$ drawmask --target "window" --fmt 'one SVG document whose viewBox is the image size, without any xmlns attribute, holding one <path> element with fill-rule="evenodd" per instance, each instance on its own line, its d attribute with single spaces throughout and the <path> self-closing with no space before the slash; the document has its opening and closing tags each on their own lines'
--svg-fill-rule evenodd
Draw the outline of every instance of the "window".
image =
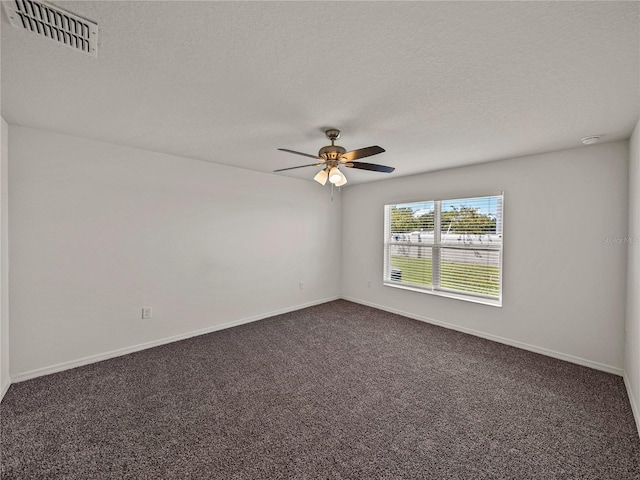
<svg viewBox="0 0 640 480">
<path fill-rule="evenodd" d="M 384 285 L 500 306 L 502 287 L 502 218 L 503 194 L 499 195 L 457 199 L 435 200 L 389 205 L 385 205 L 385 244 Z"/>
</svg>

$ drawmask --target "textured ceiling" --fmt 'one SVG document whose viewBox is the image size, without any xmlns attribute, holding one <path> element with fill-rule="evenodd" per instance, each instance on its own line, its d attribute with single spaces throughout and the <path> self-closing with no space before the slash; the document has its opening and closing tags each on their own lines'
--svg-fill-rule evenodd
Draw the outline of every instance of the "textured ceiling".
<svg viewBox="0 0 640 480">
<path fill-rule="evenodd" d="M 393 174 L 346 169 L 350 184 L 578 146 L 585 135 L 601 135 L 604 142 L 628 138 L 640 112 L 640 2 L 112 2 L 51 2 L 99 24 L 98 58 L 83 55 L 10 25 L 3 11 L 1 44 L 2 116 L 12 123 L 265 172 L 308 163 L 308 159 L 275 150 L 280 147 L 314 154 L 327 142 L 322 130 L 333 126 L 344 132 L 338 143 L 349 150 L 378 144 L 388 152 L 365 160 L 397 167 Z M 310 180 L 316 169 L 310 168 L 281 173 Z"/>
</svg>

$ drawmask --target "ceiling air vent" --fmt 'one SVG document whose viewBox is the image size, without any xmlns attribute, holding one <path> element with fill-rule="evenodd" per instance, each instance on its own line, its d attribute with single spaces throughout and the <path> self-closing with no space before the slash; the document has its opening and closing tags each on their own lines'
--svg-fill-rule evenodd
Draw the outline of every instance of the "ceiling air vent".
<svg viewBox="0 0 640 480">
<path fill-rule="evenodd" d="M 1 1 L 11 24 L 16 27 L 25 29 L 73 49 L 97 58 L 98 25 L 59 8 L 41 1 L 27 0 L 14 0 L 12 1 Z"/>
</svg>

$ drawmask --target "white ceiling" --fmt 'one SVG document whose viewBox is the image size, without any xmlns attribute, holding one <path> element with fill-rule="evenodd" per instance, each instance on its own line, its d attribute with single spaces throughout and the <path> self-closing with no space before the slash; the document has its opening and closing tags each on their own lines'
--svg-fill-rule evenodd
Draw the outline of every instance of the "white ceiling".
<svg viewBox="0 0 640 480">
<path fill-rule="evenodd" d="M 350 150 L 378 144 L 388 151 L 363 160 L 397 167 L 393 174 L 346 169 L 350 184 L 578 146 L 582 137 L 600 134 L 605 142 L 628 138 L 640 114 L 640 2 L 134 2 L 51 2 L 99 24 L 99 57 L 86 56 L 10 25 L 3 11 L 1 45 L 2 115 L 7 122 L 265 172 L 308 163 L 313 160 L 275 150 L 284 147 L 313 154 L 327 142 L 322 130 L 334 126 L 344 132 L 337 143 Z M 316 169 L 306 168 L 280 174 L 311 179 Z"/>
</svg>

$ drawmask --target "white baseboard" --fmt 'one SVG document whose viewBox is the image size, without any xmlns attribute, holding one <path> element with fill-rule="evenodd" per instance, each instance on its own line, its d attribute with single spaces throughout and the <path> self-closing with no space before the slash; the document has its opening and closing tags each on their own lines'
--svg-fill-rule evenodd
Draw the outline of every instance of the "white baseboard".
<svg viewBox="0 0 640 480">
<path fill-rule="evenodd" d="M 597 362 L 541 347 L 502 337 L 463 327 L 446 322 L 392 308 L 355 298 L 347 297 L 342 297 L 343 299 L 410 318 L 472 335 L 533 352 L 559 359 L 591 368 L 621 376 L 623 375 L 623 370 L 620 368 Z"/>
<path fill-rule="evenodd" d="M 391 308 L 356 298 L 335 296 L 306 303 L 266 313 L 240 319 L 206 328 L 119 349 L 70 361 L 36 369 L 12 375 L 11 379 L 0 391 L 0 401 L 11 384 L 101 361 L 158 346 L 260 320 L 342 298 L 348 301 L 365 305 L 417 320 L 451 329 L 551 357 L 625 377 L 622 369 L 612 366 L 541 347 L 463 327 L 397 309 Z M 640 430 L 640 416 L 628 384 L 626 377 L 625 382 L 634 413 L 635 418 Z"/>
<path fill-rule="evenodd" d="M 623 372 L 623 378 L 626 389 L 631 407 L 636 425 L 637 429 L 640 435 L 640 413 L 638 405 L 635 398 L 629 381 L 627 376 L 626 371 Z"/>
<path fill-rule="evenodd" d="M 6 384 L 1 386 L 0 391 L 0 402 L 1 402 L 12 383 L 10 380 L 6 382 Z"/>
<path fill-rule="evenodd" d="M 340 296 L 335 296 L 306 303 L 244 318 L 181 334 L 123 348 L 49 366 L 15 374 L 11 378 L 11 383 L 15 383 L 58 372 L 113 358 L 162 345 L 229 328 L 275 316 L 316 305 L 340 299 Z"/>
</svg>

